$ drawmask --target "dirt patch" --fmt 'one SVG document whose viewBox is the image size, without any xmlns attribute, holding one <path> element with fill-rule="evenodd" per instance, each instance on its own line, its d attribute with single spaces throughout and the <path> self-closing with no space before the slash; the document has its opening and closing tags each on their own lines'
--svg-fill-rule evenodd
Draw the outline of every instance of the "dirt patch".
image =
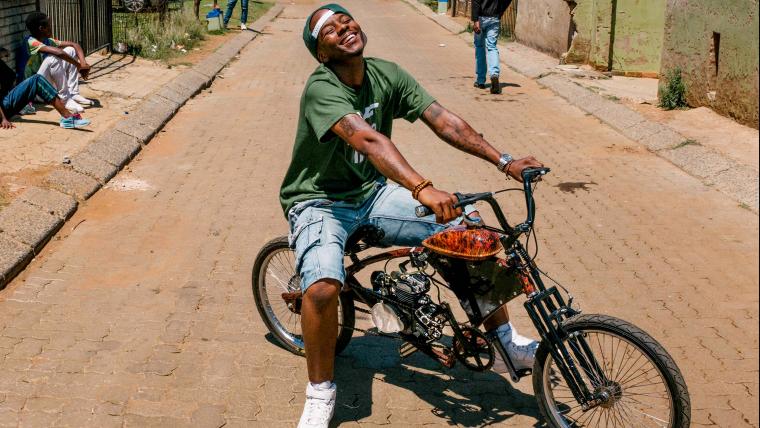
<svg viewBox="0 0 760 428">
<path fill-rule="evenodd" d="M 52 171 L 53 166 L 43 166 L 36 168 L 29 168 L 21 170 L 11 174 L 0 174 L 0 208 L 10 203 L 16 197 L 24 191 L 28 186 L 42 186 L 44 178 L 51 169 Z"/>
<path fill-rule="evenodd" d="M 667 125 L 688 139 L 717 151 L 739 163 L 757 169 L 759 168 L 758 161 L 760 157 L 759 144 L 759 134 L 757 129 L 745 126 L 729 118 L 722 116 L 706 107 L 702 107 L 693 109 L 665 111 L 650 104 L 627 103 L 625 104 L 650 120 Z"/>
<path fill-rule="evenodd" d="M 213 53 L 227 41 L 235 37 L 240 31 L 228 31 L 224 34 L 217 35 L 211 34 L 207 34 L 205 40 L 198 46 L 189 51 L 186 55 L 178 56 L 170 59 L 165 62 L 170 67 L 195 65 L 204 59 L 209 55 Z"/>
</svg>

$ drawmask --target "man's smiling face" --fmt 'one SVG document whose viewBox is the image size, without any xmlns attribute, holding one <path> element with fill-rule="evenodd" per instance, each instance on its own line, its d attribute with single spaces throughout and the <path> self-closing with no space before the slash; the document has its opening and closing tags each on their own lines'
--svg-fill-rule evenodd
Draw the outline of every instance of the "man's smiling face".
<svg viewBox="0 0 760 428">
<path fill-rule="evenodd" d="M 340 13 L 336 13 L 326 20 L 321 28 L 317 36 L 318 44 L 317 58 L 322 64 L 334 60 L 339 61 L 343 59 L 362 55 L 366 42 L 366 38 L 363 33 L 359 24 L 348 15 Z M 326 9 L 322 9 L 314 14 L 310 23 L 310 29 L 313 29 L 316 24 L 323 15 L 329 11 Z"/>
</svg>

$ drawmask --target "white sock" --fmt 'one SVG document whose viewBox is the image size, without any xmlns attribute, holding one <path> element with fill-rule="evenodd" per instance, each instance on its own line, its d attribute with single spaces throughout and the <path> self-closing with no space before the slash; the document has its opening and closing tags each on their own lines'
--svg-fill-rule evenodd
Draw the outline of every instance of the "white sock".
<svg viewBox="0 0 760 428">
<path fill-rule="evenodd" d="M 314 383 L 310 382 L 311 386 L 315 389 L 319 391 L 325 391 L 333 389 L 337 388 L 336 387 L 335 383 L 331 381 L 324 381 L 326 382 L 318 383 Z"/>
</svg>

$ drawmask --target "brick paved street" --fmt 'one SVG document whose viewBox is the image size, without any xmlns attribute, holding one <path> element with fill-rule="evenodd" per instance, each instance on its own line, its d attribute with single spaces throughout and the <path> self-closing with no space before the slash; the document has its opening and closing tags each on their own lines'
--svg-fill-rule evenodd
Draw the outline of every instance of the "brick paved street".
<svg viewBox="0 0 760 428">
<path fill-rule="evenodd" d="M 308 74 L 316 65 L 301 43 L 302 21 L 317 3 L 289 4 L 262 36 L 253 41 L 208 91 L 188 103 L 150 145 L 105 188 L 85 204 L 32 264 L 0 296 L 0 426 L 163 426 L 293 426 L 300 413 L 306 379 L 305 362 L 269 342 L 250 295 L 250 270 L 256 253 L 266 240 L 287 232 L 276 192 L 290 156 L 300 93 Z M 502 80 L 510 84 L 499 97 L 472 89 L 472 48 L 401 1 L 345 1 L 369 36 L 368 53 L 397 61 L 417 78 L 444 105 L 461 114 L 496 145 L 517 155 L 533 154 L 554 169 L 538 190 L 540 265 L 571 288 L 586 313 L 608 313 L 634 322 L 663 343 L 683 370 L 692 395 L 694 426 L 758 427 L 758 216 L 598 122 L 528 79 L 506 70 Z M 443 370 L 421 355 L 399 362 L 394 341 L 358 335 L 337 362 L 339 393 L 335 420 L 343 425 L 465 425 L 534 426 L 537 416 L 529 378 L 514 386 L 497 374 L 472 374 L 463 369 Z M 394 139 L 414 166 L 443 189 L 469 191 L 494 190 L 505 185 L 492 166 L 460 154 L 437 140 L 424 125 L 397 122 Z M 512 305 L 517 325 L 529 332 L 520 304 Z M 507 204 L 521 217 L 522 204 L 517 197 Z"/>
</svg>

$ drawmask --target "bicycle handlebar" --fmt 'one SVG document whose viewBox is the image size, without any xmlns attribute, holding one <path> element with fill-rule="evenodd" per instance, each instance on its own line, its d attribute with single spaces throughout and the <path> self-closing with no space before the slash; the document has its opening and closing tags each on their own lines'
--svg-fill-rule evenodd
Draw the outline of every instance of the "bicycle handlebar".
<svg viewBox="0 0 760 428">
<path fill-rule="evenodd" d="M 527 226 L 531 226 L 533 222 L 535 213 L 535 207 L 530 184 L 542 176 L 550 172 L 550 168 L 542 167 L 540 168 L 525 168 L 522 172 L 524 190 L 528 212 L 528 217 L 525 223 Z M 502 227 L 506 230 L 510 229 L 498 205 L 494 199 L 492 192 L 483 192 L 481 193 L 474 193 L 468 194 L 454 193 L 458 200 L 453 208 L 460 208 L 466 205 L 481 201 L 487 201 L 492 207 Z M 433 214 L 432 210 L 422 204 L 414 209 L 417 217 L 424 217 Z"/>
</svg>

